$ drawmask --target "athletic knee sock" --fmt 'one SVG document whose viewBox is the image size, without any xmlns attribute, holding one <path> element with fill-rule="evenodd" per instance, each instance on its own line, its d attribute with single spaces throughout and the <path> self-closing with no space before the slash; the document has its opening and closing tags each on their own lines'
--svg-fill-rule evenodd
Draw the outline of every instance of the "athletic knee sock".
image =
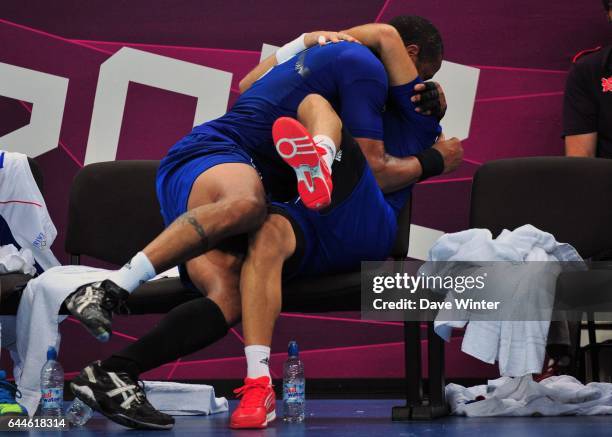
<svg viewBox="0 0 612 437">
<path fill-rule="evenodd" d="M 102 366 L 106 371 L 127 372 L 134 376 L 198 351 L 224 337 L 228 331 L 229 327 L 221 310 L 215 302 L 205 297 L 201 297 L 182 304 L 171 310 L 153 329 L 138 340 L 102 362 Z"/>
<path fill-rule="evenodd" d="M 104 370 L 111 372 L 122 373 L 122 372 L 127 373 L 134 379 L 138 379 L 141 372 L 138 364 L 134 361 L 129 358 L 113 355 L 100 363 Z"/>
<path fill-rule="evenodd" d="M 247 378 L 258 378 L 266 375 L 271 380 L 269 368 L 270 352 L 270 347 L 262 345 L 251 345 L 245 347 L 245 352 L 247 363 Z"/>
<path fill-rule="evenodd" d="M 131 260 L 120 269 L 112 272 L 108 278 L 116 284 L 130 293 L 143 283 L 153 278 L 156 274 L 153 266 L 147 256 L 142 252 L 138 252 Z"/>
<path fill-rule="evenodd" d="M 335 144 L 333 140 L 329 137 L 325 135 L 314 135 L 313 139 L 316 145 L 322 147 L 326 152 L 322 157 L 331 172 L 333 162 L 335 158 L 337 149 Z"/>
</svg>

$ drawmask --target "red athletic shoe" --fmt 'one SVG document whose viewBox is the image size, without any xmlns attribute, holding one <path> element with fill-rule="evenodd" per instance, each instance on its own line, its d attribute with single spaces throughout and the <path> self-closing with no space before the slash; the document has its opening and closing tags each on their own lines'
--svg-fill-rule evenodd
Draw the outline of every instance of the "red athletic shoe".
<svg viewBox="0 0 612 437">
<path fill-rule="evenodd" d="M 326 153 L 325 149 L 316 145 L 305 127 L 296 120 L 288 117 L 280 117 L 274 123 L 272 132 L 277 151 L 284 161 L 295 170 L 298 181 L 298 191 L 302 201 L 306 207 L 316 210 L 322 209 L 331 203 L 331 194 L 333 188 L 330 169 L 321 157 Z"/>
<path fill-rule="evenodd" d="M 232 414 L 230 422 L 230 427 L 235 429 L 248 428 L 266 428 L 269 422 L 272 422 L 276 418 L 275 409 L 275 396 L 269 377 L 265 376 L 254 379 L 245 378 L 245 385 L 233 391 L 237 396 L 241 398 L 240 404 Z"/>
</svg>

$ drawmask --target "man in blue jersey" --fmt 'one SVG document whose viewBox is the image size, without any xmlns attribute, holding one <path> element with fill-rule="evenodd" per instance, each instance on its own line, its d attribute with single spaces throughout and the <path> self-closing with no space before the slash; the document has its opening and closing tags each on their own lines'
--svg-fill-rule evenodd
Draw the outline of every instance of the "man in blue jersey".
<svg viewBox="0 0 612 437">
<path fill-rule="evenodd" d="M 408 50 L 395 28 L 382 25 L 368 44 L 377 48 L 389 74 L 389 81 L 379 60 L 365 47 L 347 42 L 308 50 L 275 68 L 246 92 L 227 115 L 202 127 L 195 128 L 194 132 L 174 146 L 160 167 L 158 189 L 163 215 L 167 223 L 179 216 L 162 236 L 121 271 L 114 272 L 110 282 L 85 286 L 81 306 L 89 306 L 96 289 L 112 288 L 122 281 L 122 289 L 128 290 L 154 273 L 140 261 L 149 254 L 163 253 L 161 243 L 168 243 L 171 254 L 164 259 L 186 259 L 177 242 L 168 238 L 174 234 L 187 246 L 204 254 L 189 260 L 182 274 L 207 296 L 174 309 L 146 336 L 107 360 L 87 367 L 75 380 L 76 394 L 119 423 L 134 427 L 169 428 L 173 421 L 151 408 L 135 382 L 139 373 L 202 348 L 225 335 L 229 326 L 239 321 L 241 310 L 237 292 L 242 259 L 227 248 L 219 251 L 217 242 L 239 232 L 241 227 L 227 228 L 215 237 L 214 251 L 208 245 L 195 247 L 193 241 L 186 236 L 206 237 L 221 224 L 241 218 L 243 204 L 227 186 L 227 193 L 214 191 L 213 201 L 206 201 L 206 189 L 211 171 L 225 185 L 235 185 L 238 192 L 247 193 L 249 184 L 255 184 L 263 192 L 260 180 L 247 177 L 253 163 L 260 172 L 265 190 L 278 200 L 295 197 L 295 175 L 276 153 L 271 131 L 273 122 L 280 116 L 296 117 L 300 105 L 312 94 L 321 95 L 342 118 L 346 129 L 351 129 L 364 156 L 360 165 L 368 162 L 368 178 L 387 191 L 401 190 L 422 177 L 454 169 L 460 160 L 460 145 L 439 143 L 433 155 L 419 153 L 417 158 L 400 153 L 395 157 L 386 152 L 383 140 L 383 109 L 387 96 L 386 82 L 394 85 L 410 83 L 400 75 L 410 71 L 416 77 L 416 71 L 407 54 Z M 434 61 L 421 63 L 424 75 L 429 78 L 439 66 L 441 55 L 439 50 Z M 262 220 L 252 221 L 240 225 L 249 229 L 256 227 Z M 213 214 L 212 205 L 218 205 L 227 217 Z M 277 193 L 279 187 L 293 187 L 288 193 Z M 392 217 L 393 208 L 386 206 L 385 218 Z M 404 55 L 400 68 L 391 66 Z M 234 205 L 238 210 L 224 209 L 223 205 Z M 373 190 L 369 189 L 381 199 L 380 189 Z M 132 270 L 141 271 L 133 281 Z M 326 151 L 333 156 L 334 143 Z M 134 400 L 127 405 L 125 395 Z M 185 209 L 196 211 L 185 215 Z M 321 161 L 326 162 L 330 158 L 323 156 Z M 107 299 L 107 289 L 101 295 Z M 244 178 L 233 178 L 240 173 Z M 400 93 L 400 99 L 409 97 Z"/>
<path fill-rule="evenodd" d="M 405 46 L 401 39 L 400 26 L 382 25 L 377 31 L 370 34 L 366 44 L 379 52 L 380 60 L 364 45 L 346 42 L 309 48 L 274 68 L 240 97 L 231 110 L 224 116 L 194 128 L 192 132 L 173 146 L 161 163 L 157 179 L 157 190 L 166 229 L 121 269 L 110 273 L 106 280 L 81 286 L 67 300 L 67 308 L 99 341 L 107 341 L 111 334 L 112 310 L 118 307 L 137 286 L 162 271 L 180 264 L 182 279 L 199 290 L 209 290 L 224 277 L 222 287 L 233 286 L 237 280 L 237 269 L 227 276 L 228 267 L 234 266 L 236 259 L 225 251 L 215 250 L 220 243 L 234 236 L 252 232 L 260 226 L 266 216 L 266 193 L 277 201 L 295 196 L 295 176 L 276 153 L 271 133 L 272 124 L 280 116 L 295 117 L 298 106 L 308 94 L 319 94 L 330 102 L 362 149 L 377 181 L 384 191 L 394 190 L 415 182 L 414 174 L 423 163 L 414 158 L 398 158 L 386 153 L 383 140 L 382 110 L 386 101 L 388 85 L 398 85 L 397 73 L 407 69 L 408 49 L 417 45 Z M 318 145 L 323 152 L 314 169 L 320 180 L 312 182 L 312 174 L 304 175 L 305 181 L 297 181 L 300 194 L 313 187 L 327 192 L 327 198 L 308 207 L 320 208 L 330 201 L 331 188 L 327 184 L 336 147 L 327 140 Z M 426 77 L 439 67 L 441 60 L 438 56 L 420 66 Z M 448 156 L 436 156 L 438 161 Z"/>
</svg>

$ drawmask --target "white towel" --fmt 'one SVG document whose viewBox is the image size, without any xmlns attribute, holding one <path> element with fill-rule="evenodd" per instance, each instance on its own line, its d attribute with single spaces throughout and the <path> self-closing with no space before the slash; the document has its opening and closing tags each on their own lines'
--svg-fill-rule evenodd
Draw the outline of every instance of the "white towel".
<svg viewBox="0 0 612 437">
<path fill-rule="evenodd" d="M 505 314 L 504 320 L 512 320 L 512 314 L 516 311 L 523 311 L 527 308 L 539 309 L 546 308 L 552 309 L 557 275 L 560 271 L 560 265 L 552 263 L 540 263 L 522 264 L 528 261 L 583 261 L 575 249 L 568 244 L 558 243 L 553 236 L 530 225 L 525 225 L 512 231 L 504 230 L 495 240 L 487 229 L 474 229 L 442 236 L 430 250 L 428 261 L 456 261 L 471 262 L 470 274 L 477 274 L 480 267 L 488 273 L 485 289 L 479 291 L 490 301 L 500 301 Z M 542 368 L 551 313 L 541 314 L 545 321 L 502 321 L 474 320 L 475 314 L 452 309 L 440 311 L 434 325 L 436 331 L 444 340 L 449 340 L 452 329 L 467 326 L 462 345 L 462 351 L 488 363 L 498 362 L 501 376 L 520 376 L 540 372 Z M 422 265 L 420 272 L 429 275 L 459 274 L 450 270 L 454 268 L 466 269 L 465 264 L 432 263 Z M 493 266 L 489 261 L 512 261 Z M 521 274 L 513 274 L 512 269 L 517 269 Z"/>
<path fill-rule="evenodd" d="M 55 346 L 59 352 L 60 338 L 58 324 L 63 318 L 58 315 L 61 306 L 66 297 L 82 284 L 103 279 L 107 271 L 79 266 L 62 266 L 49 269 L 41 275 L 29 281 L 20 301 L 17 314 L 17 351 L 14 364 L 14 377 L 22 396 L 20 402 L 32 416 L 37 409 L 40 398 L 40 371 L 46 360 L 46 352 L 49 346 Z"/>
<path fill-rule="evenodd" d="M 29 249 L 23 249 L 19 250 L 12 244 L 0 246 L 0 274 L 13 273 L 22 273 L 30 275 L 36 274 L 33 255 Z M 16 316 L 0 316 L 0 345 L 14 354 L 16 351 Z"/>
<path fill-rule="evenodd" d="M 14 376 L 22 396 L 20 402 L 32 416 L 37 409 L 40 398 L 40 371 L 46 360 L 46 351 L 52 344 L 59 352 L 60 338 L 57 325 L 65 317 L 58 315 L 61 305 L 67 296 L 81 285 L 103 279 L 108 275 L 108 271 L 84 266 L 61 266 L 50 269 L 29 282 L 20 301 L 17 317 L 17 347 L 14 356 L 15 363 Z M 184 414 L 208 414 L 227 410 L 227 402 L 224 398 L 212 400 L 214 393 L 208 386 L 164 383 L 160 384 L 149 382 L 144 386 L 159 387 L 160 394 L 152 393 L 162 407 L 177 413 L 182 410 Z M 91 341 L 97 342 L 92 336 Z M 202 398 L 196 402 L 198 396 Z"/>
<path fill-rule="evenodd" d="M 591 383 L 584 385 L 574 378 L 566 375 L 550 377 L 538 383 L 534 381 L 530 374 L 519 378 L 504 377 L 490 381 L 485 385 L 468 388 L 455 384 L 447 384 L 446 389 L 446 398 L 450 405 L 452 414 L 473 417 L 512 416 L 549 416 L 572 415 L 612 415 L 612 383 Z M 481 396 L 481 400 L 476 399 Z"/>
<path fill-rule="evenodd" d="M 28 249 L 23 249 L 19 250 L 12 244 L 7 244 L 9 245 L 0 246 L 0 274 L 15 273 L 23 273 L 28 275 L 32 275 L 36 274 L 36 269 L 34 265 L 35 261 L 31 251 Z"/>
<path fill-rule="evenodd" d="M 25 273 L 31 274 L 35 272 L 29 267 L 36 261 L 39 272 L 60 265 L 50 248 L 56 237 L 57 231 L 50 217 L 43 197 L 32 174 L 26 154 L 0 151 L 0 244 L 5 245 L 12 244 L 20 247 L 19 253 L 26 263 L 19 268 Z M 16 318 L 12 316 L 1 316 L 0 325 L 4 328 L 1 333 L 0 344 L 9 349 L 14 361 L 19 359 L 15 350 L 16 340 Z M 4 269 L 13 269 L 19 261 L 13 257 L 5 263 Z M 0 273 L 4 272 L 0 265 Z"/>
<path fill-rule="evenodd" d="M 167 381 L 145 381 L 145 391 L 150 402 L 157 409 L 173 416 L 190 415 L 207 415 L 221 412 L 228 411 L 228 401 L 225 397 L 216 398 L 213 386 L 205 385 L 179 383 Z"/>
</svg>

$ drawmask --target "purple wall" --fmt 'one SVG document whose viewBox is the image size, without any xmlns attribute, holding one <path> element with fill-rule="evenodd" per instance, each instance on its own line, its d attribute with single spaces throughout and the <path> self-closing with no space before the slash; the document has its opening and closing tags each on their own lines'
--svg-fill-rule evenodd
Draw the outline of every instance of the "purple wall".
<svg viewBox="0 0 612 437">
<path fill-rule="evenodd" d="M 563 87 L 572 54 L 604 42 L 608 31 L 599 0 L 582 1 L 564 0 L 551 3 L 516 0 L 510 2 L 434 0 L 321 1 L 317 0 L 284 2 L 261 0 L 254 6 L 239 0 L 160 2 L 134 0 L 110 7 L 106 1 L 65 0 L 60 11 L 52 2 L 41 0 L 26 2 L 3 2 L 0 17 L 0 62 L 66 77 L 70 79 L 59 147 L 37 158 L 45 173 L 47 204 L 60 233 L 53 249 L 60 259 L 67 261 L 63 248 L 69 185 L 75 173 L 82 166 L 100 64 L 124 45 L 232 72 L 234 89 L 242 75 L 257 63 L 262 43 L 282 44 L 303 31 L 315 29 L 337 29 L 402 14 L 417 14 L 430 18 L 441 30 L 446 46 L 445 60 L 478 67 L 481 71 L 469 140 L 464 141 L 466 161 L 455 174 L 419 185 L 416 189 L 414 223 L 450 232 L 466 229 L 471 175 L 481 162 L 504 157 L 561 154 L 560 115 Z M 400 324 L 358 321 L 358 313 L 317 316 L 283 315 L 275 335 L 274 352 L 282 352 L 288 340 L 294 338 L 301 343 L 309 377 L 399 377 L 402 365 Z M 130 84 L 116 159 L 159 159 L 171 144 L 190 129 L 196 101 L 191 97 L 141 85 Z M 213 347 L 150 373 L 156 378 L 241 378 L 244 373 L 240 328 Z M 81 328 L 69 320 L 61 326 L 64 340 L 61 357 L 68 372 L 79 370 L 85 363 L 108 354 L 147 331 L 156 317 L 135 317 L 116 320 L 119 334 L 107 345 L 94 344 Z M 449 377 L 474 377 L 495 375 L 494 367 L 481 364 L 459 352 L 459 339 L 455 339 L 449 349 L 448 370 Z M 28 105 L 0 96 L 0 136 L 28 123 Z M 273 360 L 273 370 L 278 376 L 281 359 Z"/>
</svg>

